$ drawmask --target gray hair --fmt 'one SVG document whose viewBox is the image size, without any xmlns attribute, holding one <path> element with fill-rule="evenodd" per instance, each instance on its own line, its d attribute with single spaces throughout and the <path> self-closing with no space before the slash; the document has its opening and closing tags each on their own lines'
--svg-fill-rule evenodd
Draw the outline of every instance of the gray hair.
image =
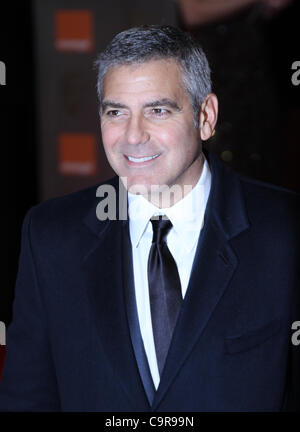
<svg viewBox="0 0 300 432">
<path fill-rule="evenodd" d="M 103 79 L 108 70 L 113 67 L 127 65 L 141 64 L 151 60 L 158 60 L 162 59 L 171 60 L 175 60 L 179 65 L 183 73 L 182 78 L 183 85 L 190 97 L 191 103 L 194 113 L 194 119 L 195 127 L 198 128 L 198 119 L 200 107 L 206 97 L 211 91 L 211 85 L 210 68 L 206 56 L 198 42 L 193 39 L 190 35 L 175 27 L 170 26 L 150 25 L 146 25 L 126 30 L 116 35 L 108 45 L 104 51 L 100 53 L 94 65 L 98 69 L 97 86 L 97 92 L 101 108 Z"/>
</svg>

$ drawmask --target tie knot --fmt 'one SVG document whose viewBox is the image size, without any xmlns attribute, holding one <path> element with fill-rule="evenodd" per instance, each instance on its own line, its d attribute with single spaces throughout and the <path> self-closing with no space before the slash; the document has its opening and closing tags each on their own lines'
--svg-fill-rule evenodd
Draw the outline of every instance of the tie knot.
<svg viewBox="0 0 300 432">
<path fill-rule="evenodd" d="M 172 227 L 172 224 L 170 220 L 165 216 L 159 216 L 157 220 L 157 216 L 150 219 L 153 229 L 153 236 L 152 243 L 161 243 L 165 238 L 169 231 Z"/>
</svg>

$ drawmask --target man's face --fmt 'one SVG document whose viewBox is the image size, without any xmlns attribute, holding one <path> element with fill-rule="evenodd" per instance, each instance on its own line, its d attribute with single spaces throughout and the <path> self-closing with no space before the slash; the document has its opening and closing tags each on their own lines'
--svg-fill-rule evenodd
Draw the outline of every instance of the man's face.
<svg viewBox="0 0 300 432">
<path fill-rule="evenodd" d="M 103 144 L 109 163 L 120 177 L 126 177 L 127 188 L 137 193 L 139 189 L 136 185 L 142 186 L 141 193 L 146 189 L 150 191 L 151 185 L 163 185 L 172 186 L 176 184 L 181 186 L 188 185 L 194 186 L 198 180 L 202 170 L 201 144 L 199 132 L 194 126 L 193 117 L 193 112 L 189 96 L 183 88 L 181 81 L 181 70 L 175 61 L 155 60 L 138 65 L 122 66 L 110 69 L 106 75 L 103 84 L 103 97 L 101 119 L 101 127 Z"/>
</svg>

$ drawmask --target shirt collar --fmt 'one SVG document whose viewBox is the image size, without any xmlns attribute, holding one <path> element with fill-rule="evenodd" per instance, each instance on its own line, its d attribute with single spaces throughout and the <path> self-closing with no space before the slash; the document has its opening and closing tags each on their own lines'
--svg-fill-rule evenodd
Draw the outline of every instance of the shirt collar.
<svg viewBox="0 0 300 432">
<path fill-rule="evenodd" d="M 174 233 L 184 248 L 188 253 L 193 247 L 198 239 L 198 235 L 203 225 L 205 209 L 209 194 L 211 183 L 211 175 L 208 163 L 204 156 L 204 162 L 202 172 L 198 181 L 195 186 L 187 195 L 172 206 L 164 209 L 157 207 L 140 195 L 132 194 L 128 192 L 129 218 L 129 224 L 131 241 L 133 247 L 137 247 L 146 230 L 152 233 L 152 228 L 149 222 L 150 218 L 154 215 L 166 215 L 170 220 L 174 229 Z"/>
</svg>

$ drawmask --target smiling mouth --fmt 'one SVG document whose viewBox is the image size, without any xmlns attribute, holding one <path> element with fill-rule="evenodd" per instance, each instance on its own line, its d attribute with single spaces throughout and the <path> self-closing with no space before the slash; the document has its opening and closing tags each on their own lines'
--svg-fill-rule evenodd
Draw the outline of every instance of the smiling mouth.
<svg viewBox="0 0 300 432">
<path fill-rule="evenodd" d="M 157 158 L 161 154 L 157 154 L 152 156 L 140 157 L 138 158 L 130 156 L 126 156 L 127 159 L 132 162 L 136 163 L 140 163 L 149 161 Z"/>
</svg>

